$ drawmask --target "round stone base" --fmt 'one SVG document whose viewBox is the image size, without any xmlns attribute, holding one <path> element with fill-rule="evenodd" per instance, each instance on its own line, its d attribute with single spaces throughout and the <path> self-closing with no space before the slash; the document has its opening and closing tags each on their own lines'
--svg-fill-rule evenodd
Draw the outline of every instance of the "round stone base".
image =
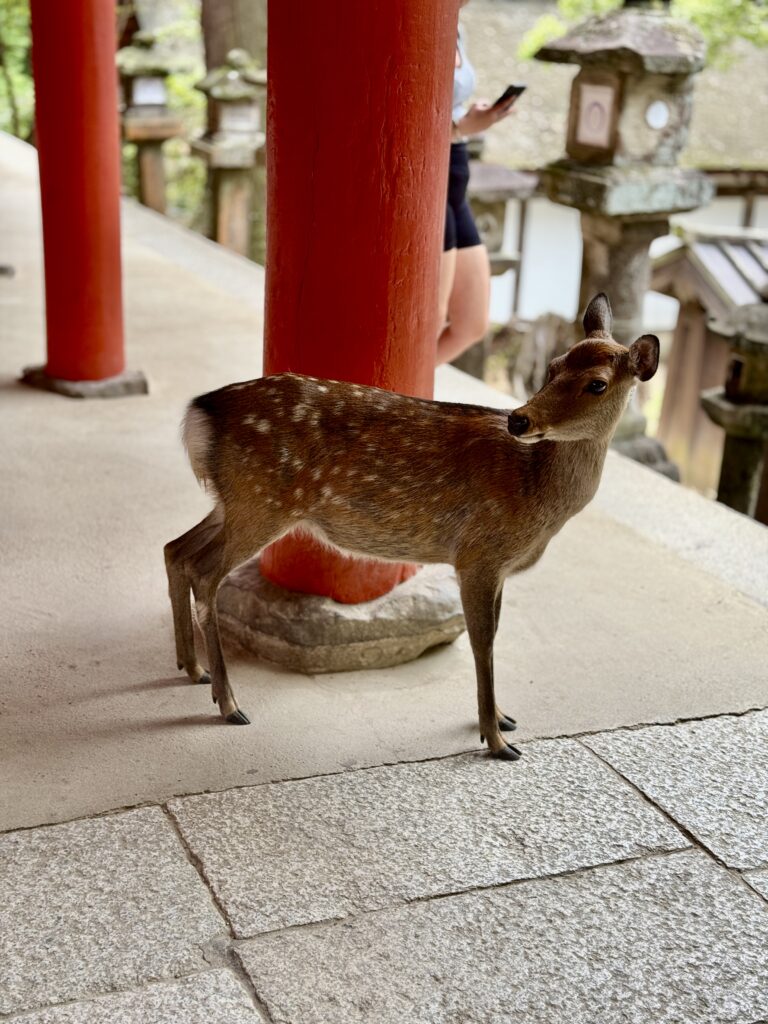
<svg viewBox="0 0 768 1024">
<path fill-rule="evenodd" d="M 49 376 L 44 366 L 24 368 L 20 379 L 22 383 L 40 389 L 75 398 L 102 398 L 121 397 L 138 394 L 147 394 L 149 390 L 146 378 L 141 371 L 126 371 L 119 375 L 101 380 L 89 381 L 72 381 Z"/>
<path fill-rule="evenodd" d="M 359 604 L 340 604 L 329 598 L 292 592 L 276 586 L 262 577 L 256 557 L 234 571 L 223 583 L 218 594 L 219 621 L 223 635 L 258 657 L 306 674 L 387 667 L 412 660 L 431 647 L 452 642 L 464 631 L 465 626 L 454 568 L 444 565 L 426 566 L 410 579 L 379 598 Z"/>
</svg>

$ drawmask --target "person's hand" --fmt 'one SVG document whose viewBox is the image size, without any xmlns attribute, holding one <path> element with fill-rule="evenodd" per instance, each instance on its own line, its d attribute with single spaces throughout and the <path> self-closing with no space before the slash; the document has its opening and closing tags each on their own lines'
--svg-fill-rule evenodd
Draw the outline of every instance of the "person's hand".
<svg viewBox="0 0 768 1024">
<path fill-rule="evenodd" d="M 480 101 L 472 105 L 469 109 L 455 125 L 461 135 L 473 135 L 484 131 L 493 125 L 507 117 L 511 112 L 516 98 L 512 98 L 508 103 L 502 106 L 493 106 L 487 101 Z"/>
</svg>

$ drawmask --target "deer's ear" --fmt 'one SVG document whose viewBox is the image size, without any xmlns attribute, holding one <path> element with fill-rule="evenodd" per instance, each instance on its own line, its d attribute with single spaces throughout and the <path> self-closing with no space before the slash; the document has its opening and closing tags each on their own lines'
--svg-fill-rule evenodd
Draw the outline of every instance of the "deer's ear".
<svg viewBox="0 0 768 1024">
<path fill-rule="evenodd" d="M 589 337 L 594 334 L 600 334 L 611 335 L 613 319 L 611 308 L 608 298 L 604 293 L 598 293 L 590 302 L 586 310 L 583 321 L 585 336 Z"/>
<path fill-rule="evenodd" d="M 634 375 L 642 381 L 646 381 L 653 377 L 658 367 L 660 347 L 659 339 L 654 335 L 648 334 L 640 337 L 629 347 L 630 366 Z"/>
</svg>

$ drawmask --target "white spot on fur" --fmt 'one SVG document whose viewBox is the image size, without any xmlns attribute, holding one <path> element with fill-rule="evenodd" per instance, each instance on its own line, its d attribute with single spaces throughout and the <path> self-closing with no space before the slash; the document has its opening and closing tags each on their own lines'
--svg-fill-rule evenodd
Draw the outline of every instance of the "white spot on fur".
<svg viewBox="0 0 768 1024">
<path fill-rule="evenodd" d="M 294 458 L 293 463 L 293 467 L 297 470 L 301 470 L 304 464 L 302 460 L 298 458 Z"/>
<path fill-rule="evenodd" d="M 299 499 L 303 496 L 304 492 L 302 488 L 296 488 L 294 491 L 294 498 Z"/>
<path fill-rule="evenodd" d="M 266 433 L 270 431 L 271 425 L 269 421 L 265 419 L 260 419 L 256 424 L 256 428 L 258 432 L 262 433 Z"/>
<path fill-rule="evenodd" d="M 300 405 L 296 406 L 293 412 L 292 418 L 294 422 L 300 422 L 305 416 L 307 411 L 305 406 Z"/>
<path fill-rule="evenodd" d="M 327 486 L 321 487 L 321 495 L 323 498 L 330 499 L 333 497 L 333 492 L 331 488 Z"/>
<path fill-rule="evenodd" d="M 317 390 L 322 393 L 324 393 L 328 392 L 328 387 L 325 385 L 320 384 L 317 386 Z"/>
</svg>

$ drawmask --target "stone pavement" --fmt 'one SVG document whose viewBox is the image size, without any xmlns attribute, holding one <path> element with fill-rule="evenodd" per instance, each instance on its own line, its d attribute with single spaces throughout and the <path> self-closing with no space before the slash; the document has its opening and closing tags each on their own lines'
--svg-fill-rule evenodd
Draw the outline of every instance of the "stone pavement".
<svg viewBox="0 0 768 1024">
<path fill-rule="evenodd" d="M 87 404 L 24 389 L 15 382 L 22 365 L 40 361 L 43 349 L 39 240 L 33 163 L 27 148 L 0 138 L 0 261 L 16 266 L 16 277 L 0 279 L 0 407 L 3 472 L 0 575 L 0 1019 L 48 1024 L 238 1024 L 249 1021 L 277 1024 L 488 1024 L 515 1019 L 534 1024 L 768 1024 L 768 530 L 611 455 L 597 500 L 555 539 L 540 567 L 507 586 L 497 649 L 499 702 L 520 719 L 521 762 L 496 764 L 477 749 L 472 659 L 466 638 L 404 666 L 379 672 L 302 676 L 244 660 L 232 662 L 232 678 L 255 723 L 249 730 L 227 727 L 212 712 L 209 693 L 175 674 L 161 545 L 208 510 L 179 450 L 178 423 L 188 396 L 258 372 L 261 270 L 126 203 L 124 231 L 129 365 L 149 374 L 150 396 Z M 445 367 L 436 380 L 440 397 L 491 404 L 509 401 Z"/>
<path fill-rule="evenodd" d="M 768 710 L 691 722 L 524 743 L 521 761 L 509 765 L 475 754 L 244 788 L 0 836 L 0 1015 L 30 1024 L 165 1024 L 169 1022 L 316 1024 L 591 1024 L 761 1024 L 768 1019 Z"/>
</svg>

